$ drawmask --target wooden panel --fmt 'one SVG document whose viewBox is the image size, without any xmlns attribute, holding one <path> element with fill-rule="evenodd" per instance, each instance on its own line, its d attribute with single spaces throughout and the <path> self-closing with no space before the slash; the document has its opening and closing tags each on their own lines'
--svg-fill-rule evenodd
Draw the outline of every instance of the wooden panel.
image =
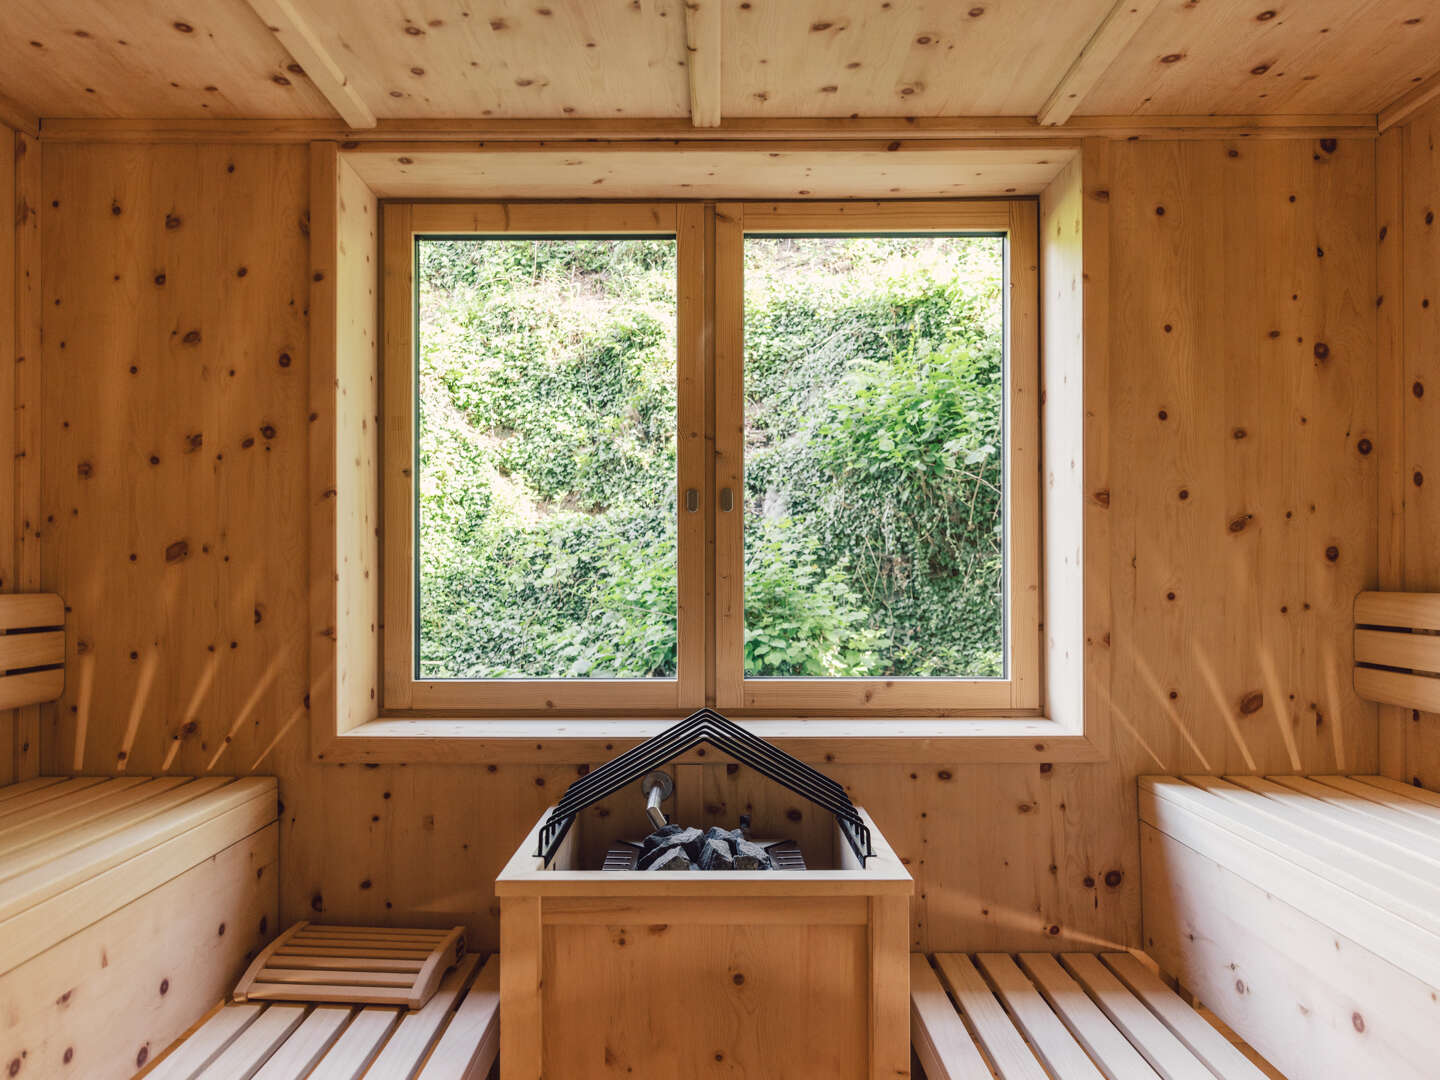
<svg viewBox="0 0 1440 1080">
<path fill-rule="evenodd" d="M 252 953 L 260 948 L 278 922 L 277 828 L 272 827 L 249 836 L 54 945 L 0 978 L 0 1059 L 25 1061 L 24 1075 L 45 1076 L 81 1075 L 98 1080 L 126 1080 L 184 1032 L 207 1006 L 227 993 Z M 208 1029 L 206 1057 L 219 1047 L 221 1024 Z M 160 1076 L 191 1075 L 177 1067 L 160 1070 Z"/>
<path fill-rule="evenodd" d="M 1295 6 L 1266 8 L 1225 4 L 1190 4 L 1174 0 L 1161 4 L 1084 102 L 1080 113 L 1301 113 L 1352 110 L 1376 112 L 1410 88 L 1411 81 L 1434 72 L 1434 57 L 1440 49 L 1440 23 L 1383 0 L 1311 0 Z"/>
<path fill-rule="evenodd" d="M 443 0 L 426 9 L 424 17 L 392 1 L 374 8 L 368 18 L 358 18 L 349 0 L 298 0 L 295 6 L 306 15 L 327 50 L 343 62 L 357 92 L 379 117 L 604 116 L 627 115 L 640 117 L 689 116 L 682 0 L 646 0 L 637 4 L 591 5 L 556 4 L 540 8 L 525 0 L 496 0 L 480 11 L 452 0 Z"/>
<path fill-rule="evenodd" d="M 1294 908 L 1261 884 L 1248 881 L 1249 871 L 1232 872 L 1216 860 L 1147 826 L 1143 830 L 1145 946 L 1163 970 L 1175 977 L 1291 1080 L 1315 1080 L 1340 1075 L 1422 1078 L 1433 1074 L 1433 1033 L 1440 1013 L 1433 986 L 1383 961 L 1351 937 L 1337 932 L 1333 919 L 1318 920 Z"/>
<path fill-rule="evenodd" d="M 1397 257 L 1403 266 L 1402 288 L 1397 289 L 1400 345 L 1399 414 L 1385 436 L 1404 454 L 1398 465 L 1402 516 L 1400 524 L 1402 577 L 1385 587 L 1432 593 L 1440 591 L 1440 555 L 1433 540 L 1440 525 L 1440 499 L 1436 499 L 1435 477 L 1440 474 L 1440 428 L 1434 414 L 1440 381 L 1440 302 L 1440 233 L 1434 226 L 1435 192 L 1440 182 L 1440 106 L 1433 103 L 1385 137 L 1400 137 L 1399 153 L 1387 161 L 1399 211 L 1391 219 L 1391 234 L 1399 241 Z M 1404 768 L 1386 774 L 1440 790 L 1440 700 L 1410 701 L 1400 719 L 1405 739 Z"/>
<path fill-rule="evenodd" d="M 747 8 L 734 3 L 725 8 L 726 74 L 723 114 L 727 116 L 1035 115 L 1109 9 L 1110 0 L 1083 0 L 1057 7 L 1042 0 L 1028 0 L 1002 5 L 972 5 L 923 0 L 902 4 L 829 3 L 822 0 L 758 0 Z M 1046 32 L 1033 33 L 1042 22 Z"/>
<path fill-rule="evenodd" d="M 17 206 L 16 133 L 0 121 L 0 327 L 10 328 L 0 334 L 0 370 L 13 370 L 18 342 L 16 328 L 17 280 L 17 229 L 13 215 Z M 0 587 L 13 590 L 15 586 L 15 557 L 14 532 L 15 498 L 0 499 Z M 12 712 L 0 711 L 0 786 L 16 781 L 16 718 Z M 13 449 L 16 444 L 16 378 L 0 378 L 0 444 Z M 8 474 L 12 485 L 16 469 L 13 465 Z M 14 118 L 6 116 L 0 119 L 9 122 Z"/>
<path fill-rule="evenodd" d="M 821 1075 L 839 1080 L 872 1076 L 868 1062 L 868 943 L 864 926 L 690 926 L 673 921 L 665 925 L 546 925 L 543 937 L 544 977 L 540 1000 L 544 1018 L 544 1076 L 585 1076 L 602 1070 L 610 1054 L 610 1069 L 654 1070 L 657 1075 L 707 1077 L 762 1074 L 780 1080 L 794 1080 Z M 596 1009 L 589 1002 L 624 999 L 626 1010 Z M 515 1077 L 528 1075 L 521 1059 Z M 510 1019 L 502 1016 L 502 1036 Z"/>
<path fill-rule="evenodd" d="M 324 99 L 243 0 L 223 0 L 182 12 L 157 0 L 135 0 L 119 7 L 96 0 L 71 0 L 61 14 L 45 0 L 17 0 L 6 8 L 6 32 L 0 40 L 0 69 L 6 72 L 4 91 L 39 114 L 72 116 L 267 117 L 332 115 Z"/>
</svg>

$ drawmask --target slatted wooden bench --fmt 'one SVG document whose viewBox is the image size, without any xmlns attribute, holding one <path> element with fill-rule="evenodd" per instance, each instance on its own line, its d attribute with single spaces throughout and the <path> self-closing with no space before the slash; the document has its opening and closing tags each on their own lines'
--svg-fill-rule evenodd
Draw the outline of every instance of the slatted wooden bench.
<svg viewBox="0 0 1440 1080">
<path fill-rule="evenodd" d="M 1129 953 L 1024 954 L 986 953 L 972 956 L 957 954 L 911 955 L 911 1045 L 927 1080 L 1154 1080 L 1262 1080 L 1280 1075 L 1250 1058 L 1245 1051 L 1178 996 L 1147 965 Z"/>
<path fill-rule="evenodd" d="M 419 1010 L 382 1006 L 354 1006 L 292 1002 L 227 1004 L 219 1008 L 142 1074 L 148 1080 L 356 1080 L 482 1080 L 490 1074 L 498 1055 L 499 956 L 491 956 L 484 964 L 472 953 L 447 973 L 433 997 Z"/>
<path fill-rule="evenodd" d="M 129 1077 L 222 997 L 277 928 L 277 798 L 274 778 L 43 777 L 0 788 L 0 1077 Z"/>
<path fill-rule="evenodd" d="M 1146 950 L 1164 968 L 1293 1080 L 1336 1077 L 1434 1078 L 1440 1068 L 1440 794 L 1376 776 L 1145 777 L 1140 780 L 1143 928 Z"/>
</svg>

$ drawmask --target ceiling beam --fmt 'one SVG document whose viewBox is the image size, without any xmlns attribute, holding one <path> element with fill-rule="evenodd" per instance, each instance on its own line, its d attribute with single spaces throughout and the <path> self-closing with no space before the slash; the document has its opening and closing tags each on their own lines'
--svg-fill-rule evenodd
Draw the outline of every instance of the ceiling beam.
<svg viewBox="0 0 1440 1080">
<path fill-rule="evenodd" d="M 1377 122 L 1379 132 L 1383 133 L 1392 127 L 1405 121 L 1428 104 L 1440 98 L 1440 73 L 1437 73 L 1419 84 L 1380 111 Z"/>
<path fill-rule="evenodd" d="M 343 70 L 328 53 L 317 35 L 297 10 L 292 0 L 245 0 L 265 23 L 348 127 L 359 129 L 374 128 L 377 118 L 350 84 Z"/>
<path fill-rule="evenodd" d="M 1161 0 L 1118 0 L 1085 44 L 1066 73 L 1037 114 L 1037 120 L 1041 125 L 1052 126 L 1067 122 L 1103 75 L 1158 6 Z"/>
<path fill-rule="evenodd" d="M 888 139 L 899 149 L 921 142 L 968 140 L 999 144 L 1011 140 L 1063 145 L 1080 138 L 1189 140 L 1344 139 L 1376 139 L 1375 114 L 1333 114 L 1329 115 L 1155 116 L 1084 116 L 1062 126 L 1041 126 L 1034 117 L 866 118 L 732 118 L 711 129 L 696 129 L 686 117 L 655 119 L 383 119 L 370 129 L 350 129 L 340 121 L 317 119 L 226 119 L 210 117 L 177 119 L 43 118 L 40 127 L 41 140 L 58 142 L 161 143 L 205 142 L 296 143 L 320 139 L 350 142 L 464 142 L 499 150 L 511 142 L 593 140 L 614 143 L 676 140 L 737 141 Z"/>
<path fill-rule="evenodd" d="M 721 124 L 721 49 L 722 43 L 721 8 L 718 0 L 685 0 L 685 23 L 691 118 L 692 126 L 699 128 L 715 128 Z"/>
</svg>

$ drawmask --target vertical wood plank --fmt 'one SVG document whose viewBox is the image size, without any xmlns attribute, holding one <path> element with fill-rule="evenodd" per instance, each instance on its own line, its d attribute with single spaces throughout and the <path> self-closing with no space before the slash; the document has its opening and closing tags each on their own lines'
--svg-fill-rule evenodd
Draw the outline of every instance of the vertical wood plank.
<svg viewBox="0 0 1440 1080">
<path fill-rule="evenodd" d="M 338 662 L 336 512 L 338 489 L 336 453 L 337 343 L 336 336 L 337 306 L 338 186 L 339 150 L 336 142 L 313 142 L 310 147 L 310 195 L 309 218 L 310 277 L 309 298 L 310 404 L 309 445 L 310 465 L 309 504 L 309 680 L 311 743 L 317 750 L 336 734 Z"/>
<path fill-rule="evenodd" d="M 1376 143 L 1377 270 L 1377 332 L 1376 367 L 1378 486 L 1378 585 L 1383 591 L 1405 588 L 1405 530 L 1406 477 L 1405 414 L 1407 394 L 1405 344 L 1405 240 L 1404 199 L 1406 127 L 1387 130 Z M 1396 780 L 1406 778 L 1405 735 L 1409 711 L 1393 706 L 1378 707 L 1379 772 Z"/>
<path fill-rule="evenodd" d="M 42 417 L 41 380 L 41 215 L 42 155 L 40 142 L 33 136 L 17 134 L 14 140 L 15 299 L 14 304 L 15 345 L 14 422 L 14 516 L 12 524 L 16 547 L 12 577 L 16 591 L 39 591 L 40 583 L 41 462 L 40 429 Z M 26 779 L 39 775 L 41 755 L 41 706 L 28 706 L 15 711 L 15 779 Z"/>
<path fill-rule="evenodd" d="M 518 898 L 502 897 L 501 946 L 501 1080 L 541 1080 L 543 1062 L 542 1014 L 543 954 L 541 900 L 537 898 Z"/>
<path fill-rule="evenodd" d="M 871 896 L 870 901 L 869 955 L 870 1001 L 870 1075 L 873 1080 L 890 1080 L 908 1075 L 910 1055 L 909 1026 L 909 896 Z"/>
<path fill-rule="evenodd" d="M 15 359 L 18 336 L 16 316 L 18 264 L 16 238 L 16 153 L 18 134 L 0 124 L 0 207 L 7 216 L 0 223 L 0 329 L 0 419 L 0 445 L 12 451 L 16 444 L 16 370 Z M 16 777 L 16 715 L 14 710 L 0 711 L 0 785 L 12 783 Z M 13 470 L 9 483 L 0 487 L 0 536 L 13 539 L 15 503 Z M 0 590 L 15 590 L 16 549 L 14 543 L 0 544 Z"/>
</svg>

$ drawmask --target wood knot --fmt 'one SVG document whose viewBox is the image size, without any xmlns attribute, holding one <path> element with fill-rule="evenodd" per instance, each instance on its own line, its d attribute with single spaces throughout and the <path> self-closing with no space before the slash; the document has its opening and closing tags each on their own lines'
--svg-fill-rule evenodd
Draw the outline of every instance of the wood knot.
<svg viewBox="0 0 1440 1080">
<path fill-rule="evenodd" d="M 201 332 L 197 329 L 192 329 L 184 334 L 182 340 L 184 344 L 191 345 L 199 343 L 202 339 Z"/>
<path fill-rule="evenodd" d="M 277 431 L 273 425 L 265 424 L 260 427 L 260 434 L 267 440 L 272 440 L 276 437 Z"/>
<path fill-rule="evenodd" d="M 94 471 L 93 465 L 87 461 L 83 461 L 77 465 L 77 475 L 83 479 L 89 478 L 93 475 Z"/>
<path fill-rule="evenodd" d="M 1233 534 L 1244 531 L 1253 517 L 1251 514 L 1244 514 L 1231 520 L 1228 525 L 1228 531 Z"/>
<path fill-rule="evenodd" d="M 1116 868 L 1106 872 L 1104 879 L 1106 885 L 1111 888 L 1116 888 L 1120 886 L 1124 878 L 1124 873 Z"/>
<path fill-rule="evenodd" d="M 1313 348 L 1313 352 L 1316 359 L 1322 362 L 1328 360 L 1330 353 L 1328 345 L 1323 342 L 1316 342 Z"/>
<path fill-rule="evenodd" d="M 1241 699 L 1239 707 L 1242 715 L 1251 715 L 1259 711 L 1264 705 L 1264 697 L 1263 692 L 1256 690 L 1248 693 Z"/>
<path fill-rule="evenodd" d="M 1338 148 L 1338 143 L 1336 139 L 1332 138 L 1322 138 L 1319 143 L 1321 150 L 1327 154 L 1334 154 Z"/>
<path fill-rule="evenodd" d="M 165 549 L 165 562 L 170 563 L 180 561 L 188 557 L 189 552 L 188 541 L 182 539 L 169 544 Z"/>
<path fill-rule="evenodd" d="M 1096 503 L 1105 507 L 1110 507 L 1111 495 L 1109 489 L 1102 489 L 1094 493 L 1093 497 Z"/>
<path fill-rule="evenodd" d="M 1340 556 L 1340 552 L 1337 546 L 1331 545 L 1325 549 L 1325 557 L 1327 561 L 1334 562 L 1338 560 Z"/>
<path fill-rule="evenodd" d="M 173 213 L 166 215 L 165 222 L 165 228 L 168 230 L 174 230 L 181 227 L 183 218 Z"/>
<path fill-rule="evenodd" d="M 1373 443 L 1367 438 L 1361 438 L 1357 444 L 1357 448 L 1360 454 L 1365 455 L 1369 455 L 1373 449 Z"/>
</svg>

